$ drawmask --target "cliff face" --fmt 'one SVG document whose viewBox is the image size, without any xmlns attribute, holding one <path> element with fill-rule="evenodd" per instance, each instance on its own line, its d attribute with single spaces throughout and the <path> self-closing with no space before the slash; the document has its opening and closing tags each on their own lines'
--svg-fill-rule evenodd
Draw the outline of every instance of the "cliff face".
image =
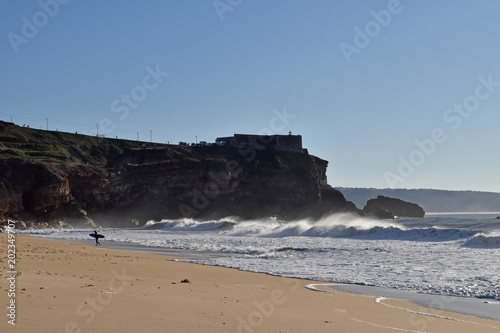
<svg viewBox="0 0 500 333">
<path fill-rule="evenodd" d="M 328 162 L 311 155 L 293 152 L 258 150 L 251 148 L 240 149 L 228 147 L 193 147 L 153 144 L 131 141 L 99 138 L 59 132 L 41 131 L 19 127 L 9 123 L 0 122 L 0 215 L 4 217 L 48 222 L 61 221 L 72 223 L 92 220 L 99 225 L 125 226 L 132 222 L 141 224 L 150 219 L 189 217 L 199 219 L 221 218 L 228 216 L 238 216 L 245 219 L 273 216 L 285 219 L 292 219 L 304 217 L 319 217 L 328 213 L 343 211 L 359 212 L 354 205 L 346 200 L 340 192 L 326 184 L 326 170 Z"/>
</svg>

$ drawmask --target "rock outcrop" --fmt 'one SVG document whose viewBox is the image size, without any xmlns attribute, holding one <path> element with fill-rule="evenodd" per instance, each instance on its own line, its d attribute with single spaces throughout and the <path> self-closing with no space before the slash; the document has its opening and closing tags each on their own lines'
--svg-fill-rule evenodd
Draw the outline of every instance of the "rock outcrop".
<svg viewBox="0 0 500 333">
<path fill-rule="evenodd" d="M 93 223 L 110 226 L 140 225 L 150 219 L 179 218 L 213 219 L 231 216 L 238 216 L 244 219 L 274 216 L 284 219 L 308 217 L 318 218 L 325 214 L 345 211 L 360 212 L 352 203 L 347 201 L 341 193 L 328 185 L 326 178 L 327 161 L 305 153 L 282 151 L 274 151 L 217 146 L 207 147 L 167 145 L 87 136 L 67 133 L 22 128 L 10 123 L 0 122 L 0 217 L 52 223 Z"/>
<path fill-rule="evenodd" d="M 391 219 L 396 216 L 401 217 L 414 217 L 419 218 L 424 217 L 425 211 L 418 205 L 414 203 L 407 202 L 399 199 L 387 197 L 379 195 L 376 199 L 372 199 L 368 200 L 366 206 L 362 209 L 366 214 L 380 218 L 387 219 Z"/>
</svg>

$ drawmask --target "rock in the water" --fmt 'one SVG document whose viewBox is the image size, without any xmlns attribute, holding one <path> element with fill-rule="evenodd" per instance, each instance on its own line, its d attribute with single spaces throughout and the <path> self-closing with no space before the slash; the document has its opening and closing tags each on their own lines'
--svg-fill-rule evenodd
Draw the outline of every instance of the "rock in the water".
<svg viewBox="0 0 500 333">
<path fill-rule="evenodd" d="M 394 218 L 394 216 L 403 217 L 415 217 L 419 218 L 424 217 L 425 211 L 417 204 L 404 201 L 399 199 L 382 196 L 379 195 L 376 199 L 370 199 L 367 203 L 363 210 L 367 215 L 369 215 L 381 218 Z"/>
</svg>

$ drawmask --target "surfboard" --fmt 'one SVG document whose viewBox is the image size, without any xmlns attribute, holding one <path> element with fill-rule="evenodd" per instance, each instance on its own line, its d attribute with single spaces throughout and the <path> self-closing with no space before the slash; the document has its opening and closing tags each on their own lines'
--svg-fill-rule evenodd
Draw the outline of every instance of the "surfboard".
<svg viewBox="0 0 500 333">
<path fill-rule="evenodd" d="M 103 238 L 106 236 L 99 234 L 98 233 L 98 238 Z M 90 233 L 89 235 L 94 238 L 95 238 L 95 234 L 94 233 Z"/>
</svg>

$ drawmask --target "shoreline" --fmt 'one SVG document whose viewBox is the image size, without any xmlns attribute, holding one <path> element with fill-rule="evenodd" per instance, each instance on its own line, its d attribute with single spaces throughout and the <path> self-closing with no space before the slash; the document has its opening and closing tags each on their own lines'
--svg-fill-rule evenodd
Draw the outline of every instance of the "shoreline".
<svg viewBox="0 0 500 333">
<path fill-rule="evenodd" d="M 500 301 L 491 299 L 420 293 L 409 290 L 403 290 L 392 288 L 345 283 L 332 281 L 323 281 L 315 284 L 322 286 L 318 291 L 329 292 L 342 292 L 405 301 L 430 309 L 447 311 L 458 314 L 493 320 L 500 321 Z M 285 278 L 296 279 L 292 277 L 286 277 L 270 273 L 247 271 L 229 267 L 203 264 L 195 261 L 198 259 L 221 256 L 227 257 L 233 254 L 226 253 L 205 252 L 163 248 L 123 242 L 107 241 L 97 248 L 128 252 L 135 252 L 160 255 L 169 257 L 169 260 L 183 262 L 205 266 L 231 269 L 235 269 L 239 271 Z M 47 237 L 27 236 L 62 242 L 70 242 L 93 246 L 95 241 L 75 240 L 64 240 Z M 310 279 L 299 278 L 298 279 L 307 281 Z"/>
<path fill-rule="evenodd" d="M 500 301 L 496 300 L 468 297 L 463 297 L 444 295 L 418 293 L 411 290 L 403 290 L 380 287 L 349 284 L 339 284 L 333 283 L 323 285 L 324 289 L 336 291 L 341 291 L 368 296 L 381 297 L 385 299 L 390 299 L 406 301 L 419 305 L 425 308 L 448 311 L 453 313 L 462 314 L 475 317 L 500 321 Z"/>
<path fill-rule="evenodd" d="M 340 291 L 367 296 L 381 297 L 406 301 L 428 308 L 436 310 L 441 310 L 459 314 L 500 321 L 500 300 L 472 297 L 465 297 L 446 295 L 420 293 L 410 290 L 404 290 L 392 288 L 356 284 L 331 281 L 325 281 L 321 284 L 323 287 L 321 291 L 329 291 L 336 292 Z M 137 252 L 162 255 L 170 257 L 175 257 L 174 261 L 179 261 L 206 266 L 211 266 L 204 264 L 195 261 L 198 259 L 221 256 L 227 257 L 233 255 L 229 253 L 220 253 L 170 249 L 159 247 L 153 247 L 137 244 L 112 241 L 107 241 L 102 243 L 106 249 L 130 252 Z M 94 241 L 74 240 L 70 242 L 85 244 L 91 246 Z M 262 274 L 286 278 L 290 278 L 274 274 L 241 270 L 239 271 Z M 65 242 L 65 240 L 44 237 L 43 239 Z M 233 269 L 238 269 L 224 266 L 212 266 Z"/>
<path fill-rule="evenodd" d="M 53 240 L 16 234 L 17 258 L 16 264 L 18 269 L 16 301 L 18 305 L 17 327 L 9 325 L 4 314 L 0 329 L 7 332 L 22 331 L 53 332 L 70 332 L 101 331 L 112 332 L 135 331 L 164 332 L 329 332 L 333 331 L 366 332 L 392 332 L 396 331 L 429 332 L 500 332 L 500 322 L 426 308 L 401 300 L 383 300 L 384 306 L 375 297 L 339 291 L 325 293 L 310 291 L 304 287 L 311 284 L 323 285 L 327 282 L 288 278 L 216 266 L 211 266 L 175 261 L 178 257 L 146 252 L 134 252 L 126 249 L 116 250 L 71 241 Z M 7 299 L 6 278 L 1 281 L 2 299 Z M 2 247 L 6 247 L 6 234 L 0 236 Z M 6 270 L 2 269 L 2 277 L 6 277 Z M 390 307 L 384 303 L 399 305 Z M 189 283 L 180 283 L 188 278 Z"/>
</svg>

